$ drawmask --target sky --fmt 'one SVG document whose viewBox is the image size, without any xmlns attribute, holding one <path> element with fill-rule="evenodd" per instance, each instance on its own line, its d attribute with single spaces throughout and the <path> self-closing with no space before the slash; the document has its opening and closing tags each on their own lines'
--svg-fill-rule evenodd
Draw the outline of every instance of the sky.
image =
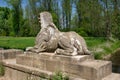
<svg viewBox="0 0 120 80">
<path fill-rule="evenodd" d="M 0 7 L 11 7 L 4 1 L 6 0 L 0 0 Z M 22 0 L 22 8 L 26 8 L 25 7 L 27 3 L 27 0 Z"/>
<path fill-rule="evenodd" d="M 6 2 L 4 0 L 0 0 L 0 7 L 7 7 L 8 6 Z"/>
</svg>

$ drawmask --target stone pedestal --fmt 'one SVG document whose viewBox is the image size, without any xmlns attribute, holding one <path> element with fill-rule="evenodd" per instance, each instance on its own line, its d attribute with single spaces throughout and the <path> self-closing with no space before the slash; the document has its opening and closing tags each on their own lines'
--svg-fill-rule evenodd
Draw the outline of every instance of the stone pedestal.
<svg viewBox="0 0 120 80">
<path fill-rule="evenodd" d="M 10 61 L 11 60 L 8 60 L 4 61 L 4 65 L 6 66 L 6 76 L 7 80 L 24 80 L 20 77 L 24 74 L 26 74 L 25 77 L 26 80 L 28 76 L 29 73 L 29 77 L 35 78 L 37 78 L 33 80 L 40 80 L 37 77 L 43 77 L 46 79 L 51 78 L 53 73 L 59 71 L 60 71 L 67 74 L 67 75 L 71 77 L 71 80 L 101 80 L 112 73 L 112 66 L 111 62 L 107 61 L 95 60 L 94 59 L 92 55 L 86 55 L 70 56 L 58 55 L 54 55 L 54 53 L 44 53 L 40 54 L 32 53 L 27 53 L 17 56 L 16 61 L 15 59 Z M 12 78 L 11 78 L 10 73 L 12 73 L 18 77 L 14 79 Z M 33 79 L 28 79 L 31 80 Z M 21 74 L 22 72 L 23 74 Z M 36 77 L 34 76 L 38 76 Z M 109 78 L 108 80 L 110 80 Z M 10 78 L 12 79 L 9 79 Z"/>
</svg>

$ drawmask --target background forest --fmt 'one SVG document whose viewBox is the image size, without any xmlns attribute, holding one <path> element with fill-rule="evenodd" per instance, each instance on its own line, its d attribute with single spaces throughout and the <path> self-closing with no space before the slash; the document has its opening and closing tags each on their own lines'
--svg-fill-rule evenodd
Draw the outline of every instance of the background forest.
<svg viewBox="0 0 120 80">
<path fill-rule="evenodd" d="M 106 37 L 106 39 L 111 39 L 109 38 L 114 37 L 120 39 L 120 0 L 25 0 L 26 3 L 23 3 L 27 5 L 23 8 L 22 5 L 24 0 L 5 0 L 9 7 L 0 7 L 0 36 L 36 36 L 38 32 L 40 29 L 40 24 L 38 21 L 38 16 L 40 12 L 44 11 L 48 11 L 52 14 L 54 22 L 58 28 L 62 31 L 75 31 L 81 35 L 86 37 L 90 36 L 91 37 Z"/>
</svg>

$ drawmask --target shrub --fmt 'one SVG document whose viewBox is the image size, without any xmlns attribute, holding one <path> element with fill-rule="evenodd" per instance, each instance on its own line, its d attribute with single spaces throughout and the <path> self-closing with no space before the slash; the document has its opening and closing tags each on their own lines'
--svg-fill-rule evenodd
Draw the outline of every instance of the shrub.
<svg viewBox="0 0 120 80">
<path fill-rule="evenodd" d="M 52 80 L 69 80 L 69 77 L 64 74 L 61 72 L 56 72 L 53 76 Z"/>
<path fill-rule="evenodd" d="M 1 63 L 0 66 L 0 76 L 3 76 L 5 72 L 4 69 L 4 67 Z"/>
</svg>

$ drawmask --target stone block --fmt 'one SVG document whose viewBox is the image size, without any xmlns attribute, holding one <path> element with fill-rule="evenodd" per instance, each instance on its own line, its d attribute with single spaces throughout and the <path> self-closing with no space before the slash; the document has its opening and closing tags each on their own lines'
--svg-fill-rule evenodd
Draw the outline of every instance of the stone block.
<svg viewBox="0 0 120 80">
<path fill-rule="evenodd" d="M 78 71 L 81 73 L 78 74 L 79 76 L 88 80 L 100 80 L 106 76 L 110 75 L 112 72 L 112 63 L 109 61 L 108 61 L 94 60 L 92 61 L 86 61 L 79 64 L 81 67 L 82 68 Z"/>
<path fill-rule="evenodd" d="M 16 62 L 18 64 L 29 66 L 33 67 L 33 57 L 31 56 L 32 57 L 27 56 L 23 56 L 26 54 L 22 54 L 18 56 L 17 55 Z"/>
<path fill-rule="evenodd" d="M 43 58 L 42 60 L 38 55 L 32 55 L 34 56 L 24 54 L 20 54 L 22 55 L 17 56 L 16 61 L 17 64 L 19 64 L 23 65 L 37 68 L 42 69 L 44 70 L 46 67 L 46 62 Z"/>
<path fill-rule="evenodd" d="M 46 60 L 46 70 L 49 71 L 53 72 L 57 72 L 62 70 L 62 68 L 61 65 L 62 67 L 62 62 L 60 61 L 51 60 L 50 62 L 50 60 Z"/>
<path fill-rule="evenodd" d="M 35 59 L 33 59 L 33 67 L 43 70 L 46 70 L 46 60 L 37 58 Z"/>
<path fill-rule="evenodd" d="M 114 73 L 111 74 L 102 79 L 103 80 L 120 80 L 120 74 Z"/>
<path fill-rule="evenodd" d="M 67 73 L 69 75 L 77 75 L 75 76 L 80 77 L 84 79 L 91 80 L 100 80 L 106 76 L 112 73 L 111 69 L 112 70 L 111 62 L 107 61 L 94 60 L 92 61 L 87 61 L 81 62 L 78 64 L 63 63 L 61 64 L 62 66 L 61 67 L 61 71 Z"/>
<path fill-rule="evenodd" d="M 44 80 L 46 80 L 51 77 L 52 73 L 52 72 L 47 71 L 36 68 L 31 67 L 17 64 L 16 63 L 15 59 L 10 59 L 12 60 L 5 60 L 4 59 L 3 64 L 5 67 L 5 76 L 6 80 L 40 80 L 44 78 L 46 79 Z"/>
<path fill-rule="evenodd" d="M 5 68 L 5 73 L 4 77 L 5 75 L 5 80 L 17 80 L 17 74 L 16 70 L 6 67 Z"/>
<path fill-rule="evenodd" d="M 81 73 L 81 68 L 82 70 L 81 66 L 73 64 L 66 63 L 68 64 L 64 63 L 66 64 L 64 64 L 63 62 L 62 67 L 62 72 L 63 72 L 67 73 L 71 75 L 75 75 L 79 76 L 77 75 Z"/>
<path fill-rule="evenodd" d="M 14 49 L 10 49 L 6 50 L 0 50 L 0 60 L 7 59 L 17 58 L 16 57 L 17 55 L 22 54 L 23 54 L 23 51 L 22 50 Z"/>
</svg>

